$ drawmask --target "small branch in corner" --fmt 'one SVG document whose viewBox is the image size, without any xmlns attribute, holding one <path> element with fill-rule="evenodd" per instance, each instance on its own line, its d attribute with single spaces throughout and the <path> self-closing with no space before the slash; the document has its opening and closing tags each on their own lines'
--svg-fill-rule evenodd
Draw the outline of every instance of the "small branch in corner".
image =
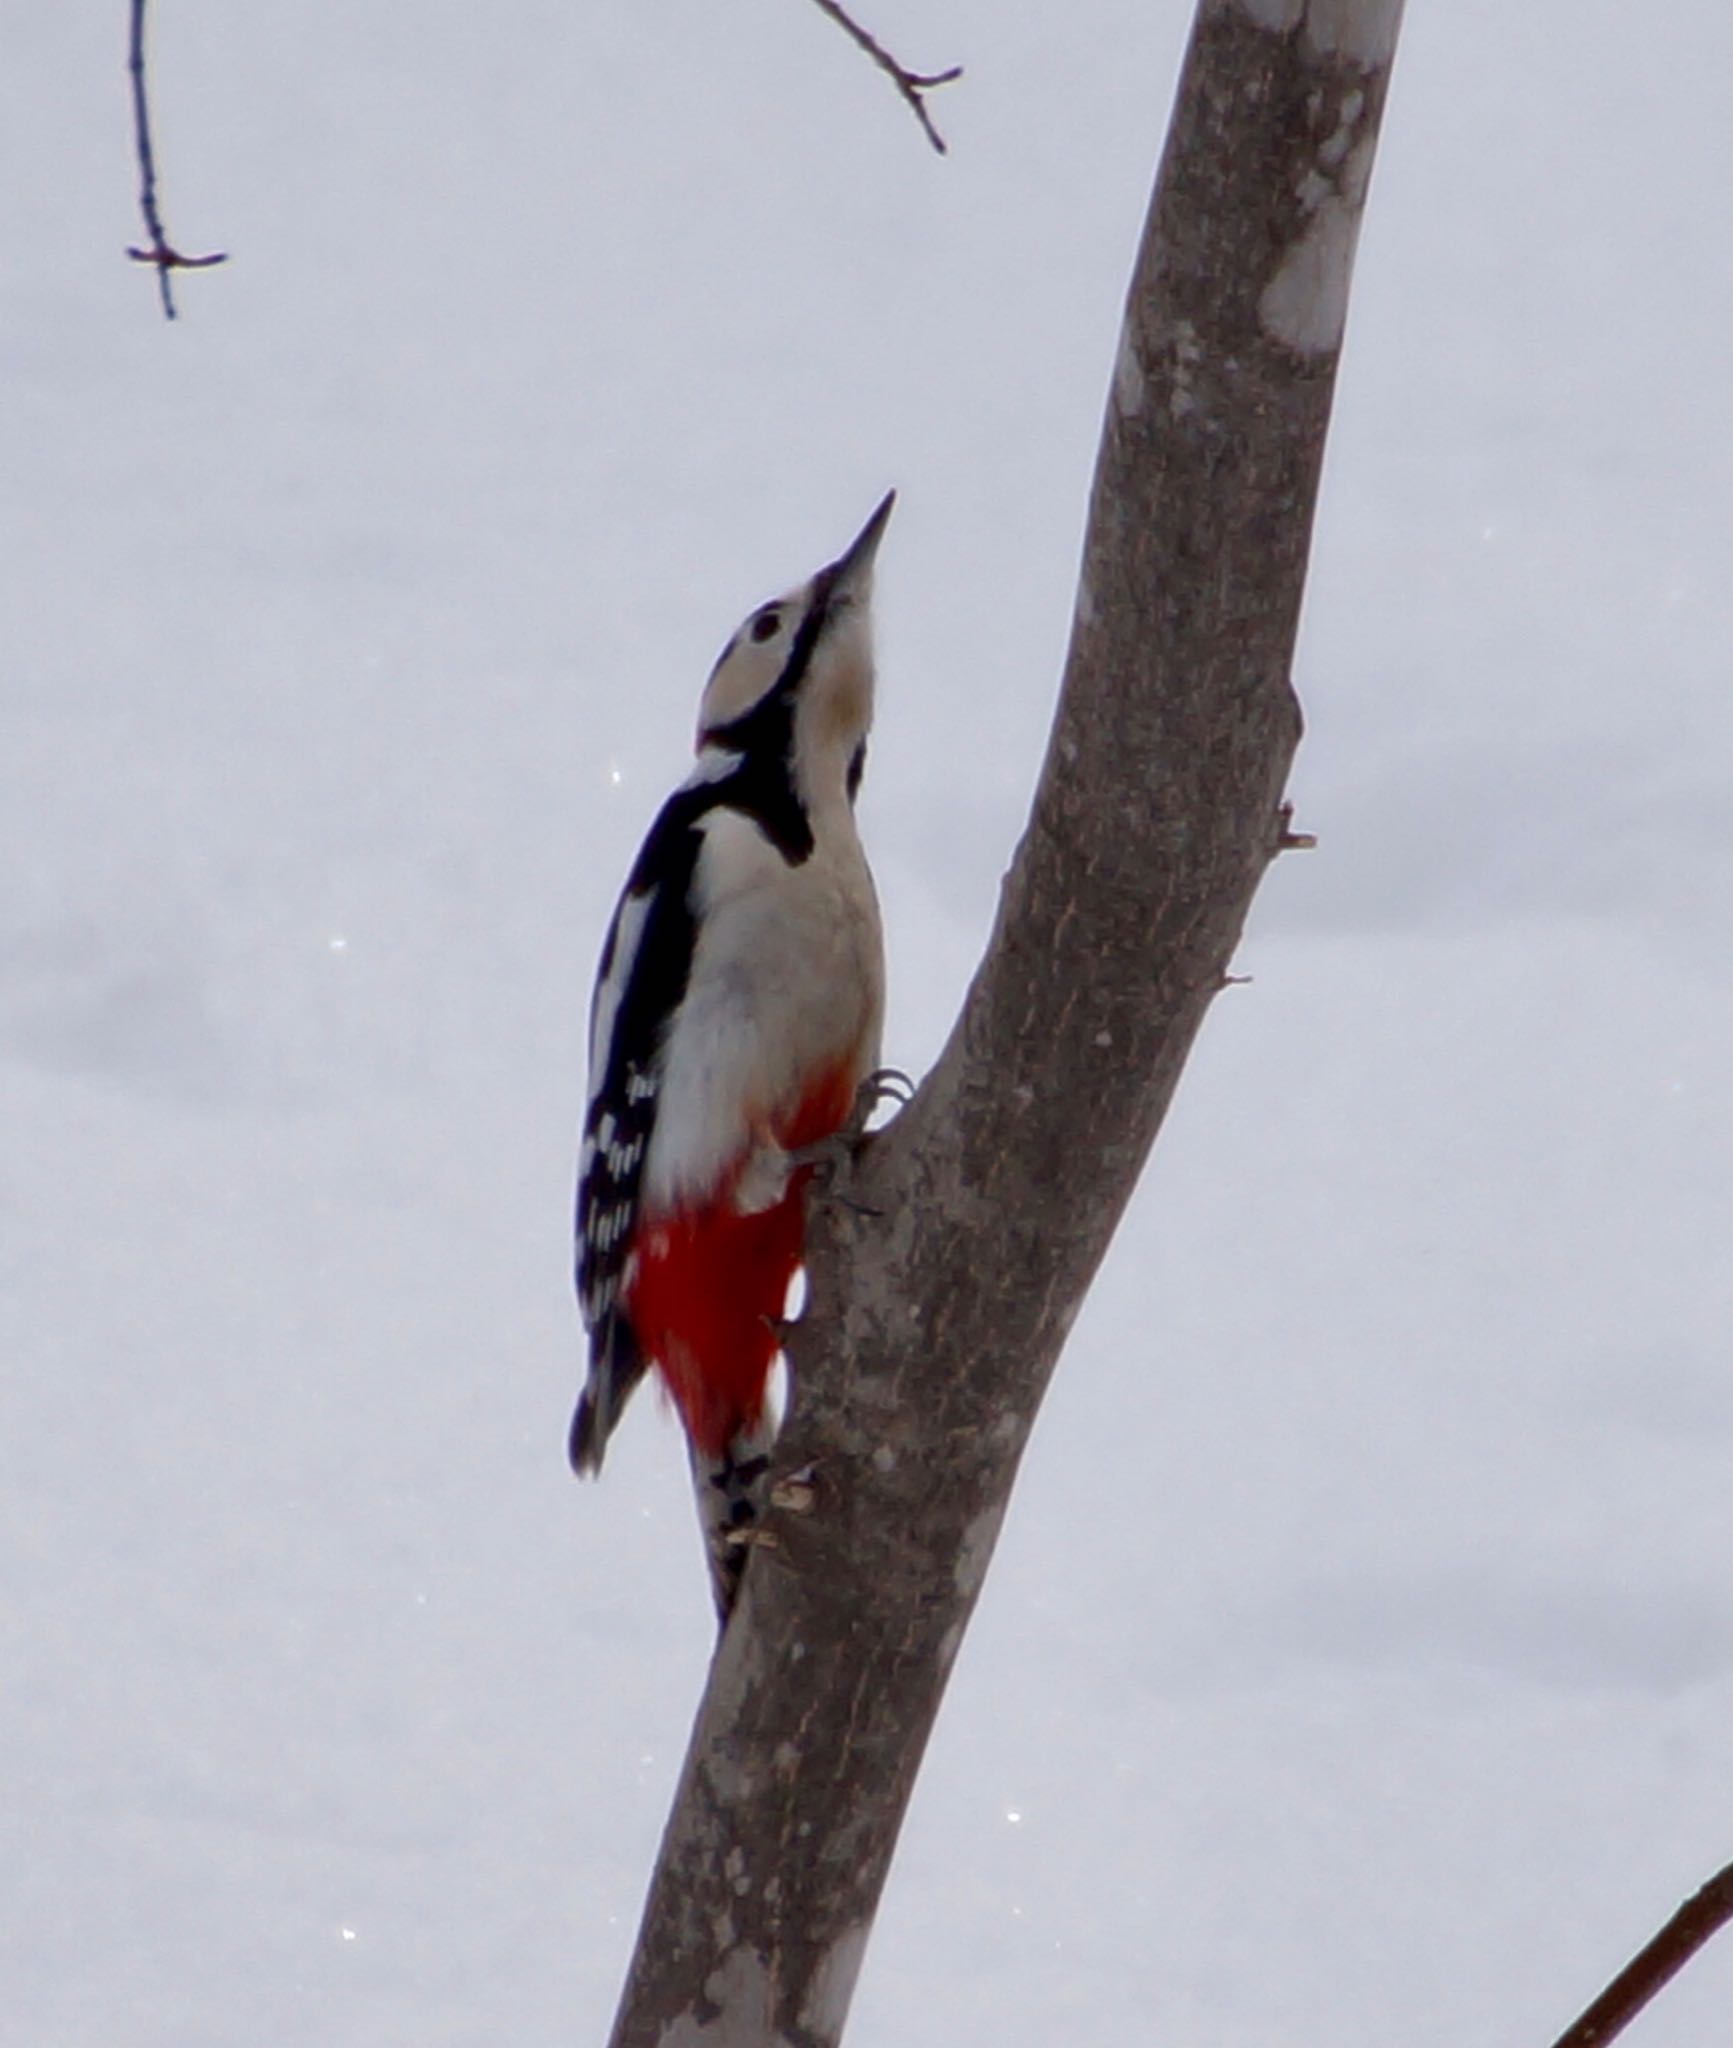
<svg viewBox="0 0 1733 2048">
<path fill-rule="evenodd" d="M 1699 1889 L 1555 2042 L 1553 2048 L 1602 2048 L 1618 2035 L 1716 1932 L 1733 1920 L 1733 1866 L 1730 1862 Z"/>
<path fill-rule="evenodd" d="M 147 0 L 132 0 L 128 67 L 131 77 L 136 152 L 140 171 L 140 206 L 150 241 L 147 247 L 128 246 L 126 253 L 131 260 L 155 266 L 164 316 L 171 321 L 177 318 L 170 281 L 171 270 L 209 268 L 227 261 L 226 251 L 197 256 L 185 256 L 170 245 L 163 227 L 157 201 L 154 155 L 151 140 L 145 50 L 145 17 Z"/>
<path fill-rule="evenodd" d="M 1291 804 L 1283 803 L 1277 810 L 1277 831 L 1273 850 L 1278 853 L 1291 850 L 1313 850 L 1318 845 L 1316 835 L 1309 833 L 1296 833 L 1291 828 L 1293 809 Z"/>
<path fill-rule="evenodd" d="M 947 145 L 936 129 L 927 110 L 923 95 L 934 88 L 953 82 L 963 75 L 960 64 L 936 73 L 923 74 L 909 70 L 894 57 L 836 0 L 813 0 L 818 9 L 835 22 L 889 77 L 898 92 L 914 113 L 933 148 L 940 154 L 946 154 Z"/>
</svg>

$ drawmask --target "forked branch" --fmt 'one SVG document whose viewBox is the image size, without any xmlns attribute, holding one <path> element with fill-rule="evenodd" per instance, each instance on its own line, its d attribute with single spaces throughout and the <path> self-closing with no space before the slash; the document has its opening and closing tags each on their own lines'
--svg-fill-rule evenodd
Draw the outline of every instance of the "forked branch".
<svg viewBox="0 0 1733 2048">
<path fill-rule="evenodd" d="M 814 0 L 814 4 L 849 36 L 891 80 L 897 91 L 914 113 L 933 148 L 940 154 L 945 154 L 948 147 L 931 120 L 924 99 L 925 92 L 955 81 L 962 76 L 962 66 L 954 66 L 935 73 L 919 73 L 906 68 L 836 0 Z"/>
<path fill-rule="evenodd" d="M 164 316 L 171 321 L 177 317 L 170 280 L 172 270 L 209 268 L 227 261 L 225 251 L 190 257 L 176 250 L 168 240 L 161 220 L 157 194 L 157 180 L 151 135 L 145 46 L 147 0 L 131 0 L 129 56 L 135 144 L 140 176 L 140 206 L 149 239 L 147 247 L 129 246 L 125 252 L 134 261 L 155 266 Z"/>
</svg>

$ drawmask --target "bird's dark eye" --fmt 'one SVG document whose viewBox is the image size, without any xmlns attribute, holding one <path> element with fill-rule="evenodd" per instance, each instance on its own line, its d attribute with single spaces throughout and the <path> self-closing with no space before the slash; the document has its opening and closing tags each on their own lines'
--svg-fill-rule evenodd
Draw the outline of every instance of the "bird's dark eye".
<svg viewBox="0 0 1733 2048">
<path fill-rule="evenodd" d="M 750 631 L 752 640 L 757 643 L 766 642 L 779 631 L 782 621 L 781 613 L 776 607 L 769 607 L 757 614 L 753 620 Z"/>
</svg>

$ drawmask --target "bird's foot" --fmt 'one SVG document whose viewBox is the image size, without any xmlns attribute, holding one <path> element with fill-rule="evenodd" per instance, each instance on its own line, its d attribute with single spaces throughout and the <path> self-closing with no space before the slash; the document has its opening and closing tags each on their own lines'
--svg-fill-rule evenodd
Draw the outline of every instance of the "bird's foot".
<svg viewBox="0 0 1733 2048">
<path fill-rule="evenodd" d="M 864 1078 L 857 1089 L 851 1120 L 847 1128 L 857 1136 L 865 1134 L 866 1126 L 875 1110 L 886 1102 L 894 1102 L 899 1109 L 907 1107 L 915 1094 L 915 1084 L 904 1070 L 886 1066 L 875 1070 Z"/>
<path fill-rule="evenodd" d="M 879 1134 L 866 1128 L 877 1107 L 888 1101 L 906 1108 L 914 1093 L 914 1084 L 902 1070 L 883 1067 L 866 1076 L 857 1089 L 848 1121 L 832 1135 L 787 1154 L 791 1167 L 812 1169 L 822 1196 L 867 1217 L 876 1217 L 880 1212 L 849 1197 L 846 1186 L 867 1146 Z"/>
</svg>

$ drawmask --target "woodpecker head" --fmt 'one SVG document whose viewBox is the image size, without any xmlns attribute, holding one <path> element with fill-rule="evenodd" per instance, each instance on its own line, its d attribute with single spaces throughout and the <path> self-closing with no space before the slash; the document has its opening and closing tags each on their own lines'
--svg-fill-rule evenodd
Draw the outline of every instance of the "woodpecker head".
<svg viewBox="0 0 1733 2048">
<path fill-rule="evenodd" d="M 896 496 L 888 492 L 844 554 L 797 588 L 758 607 L 734 634 L 715 664 L 700 704 L 696 747 L 739 758 L 770 757 L 784 763 L 808 802 L 820 800 L 834 787 L 852 796 L 859 780 L 872 713 L 873 680 L 870 604 L 874 559 Z"/>
</svg>

